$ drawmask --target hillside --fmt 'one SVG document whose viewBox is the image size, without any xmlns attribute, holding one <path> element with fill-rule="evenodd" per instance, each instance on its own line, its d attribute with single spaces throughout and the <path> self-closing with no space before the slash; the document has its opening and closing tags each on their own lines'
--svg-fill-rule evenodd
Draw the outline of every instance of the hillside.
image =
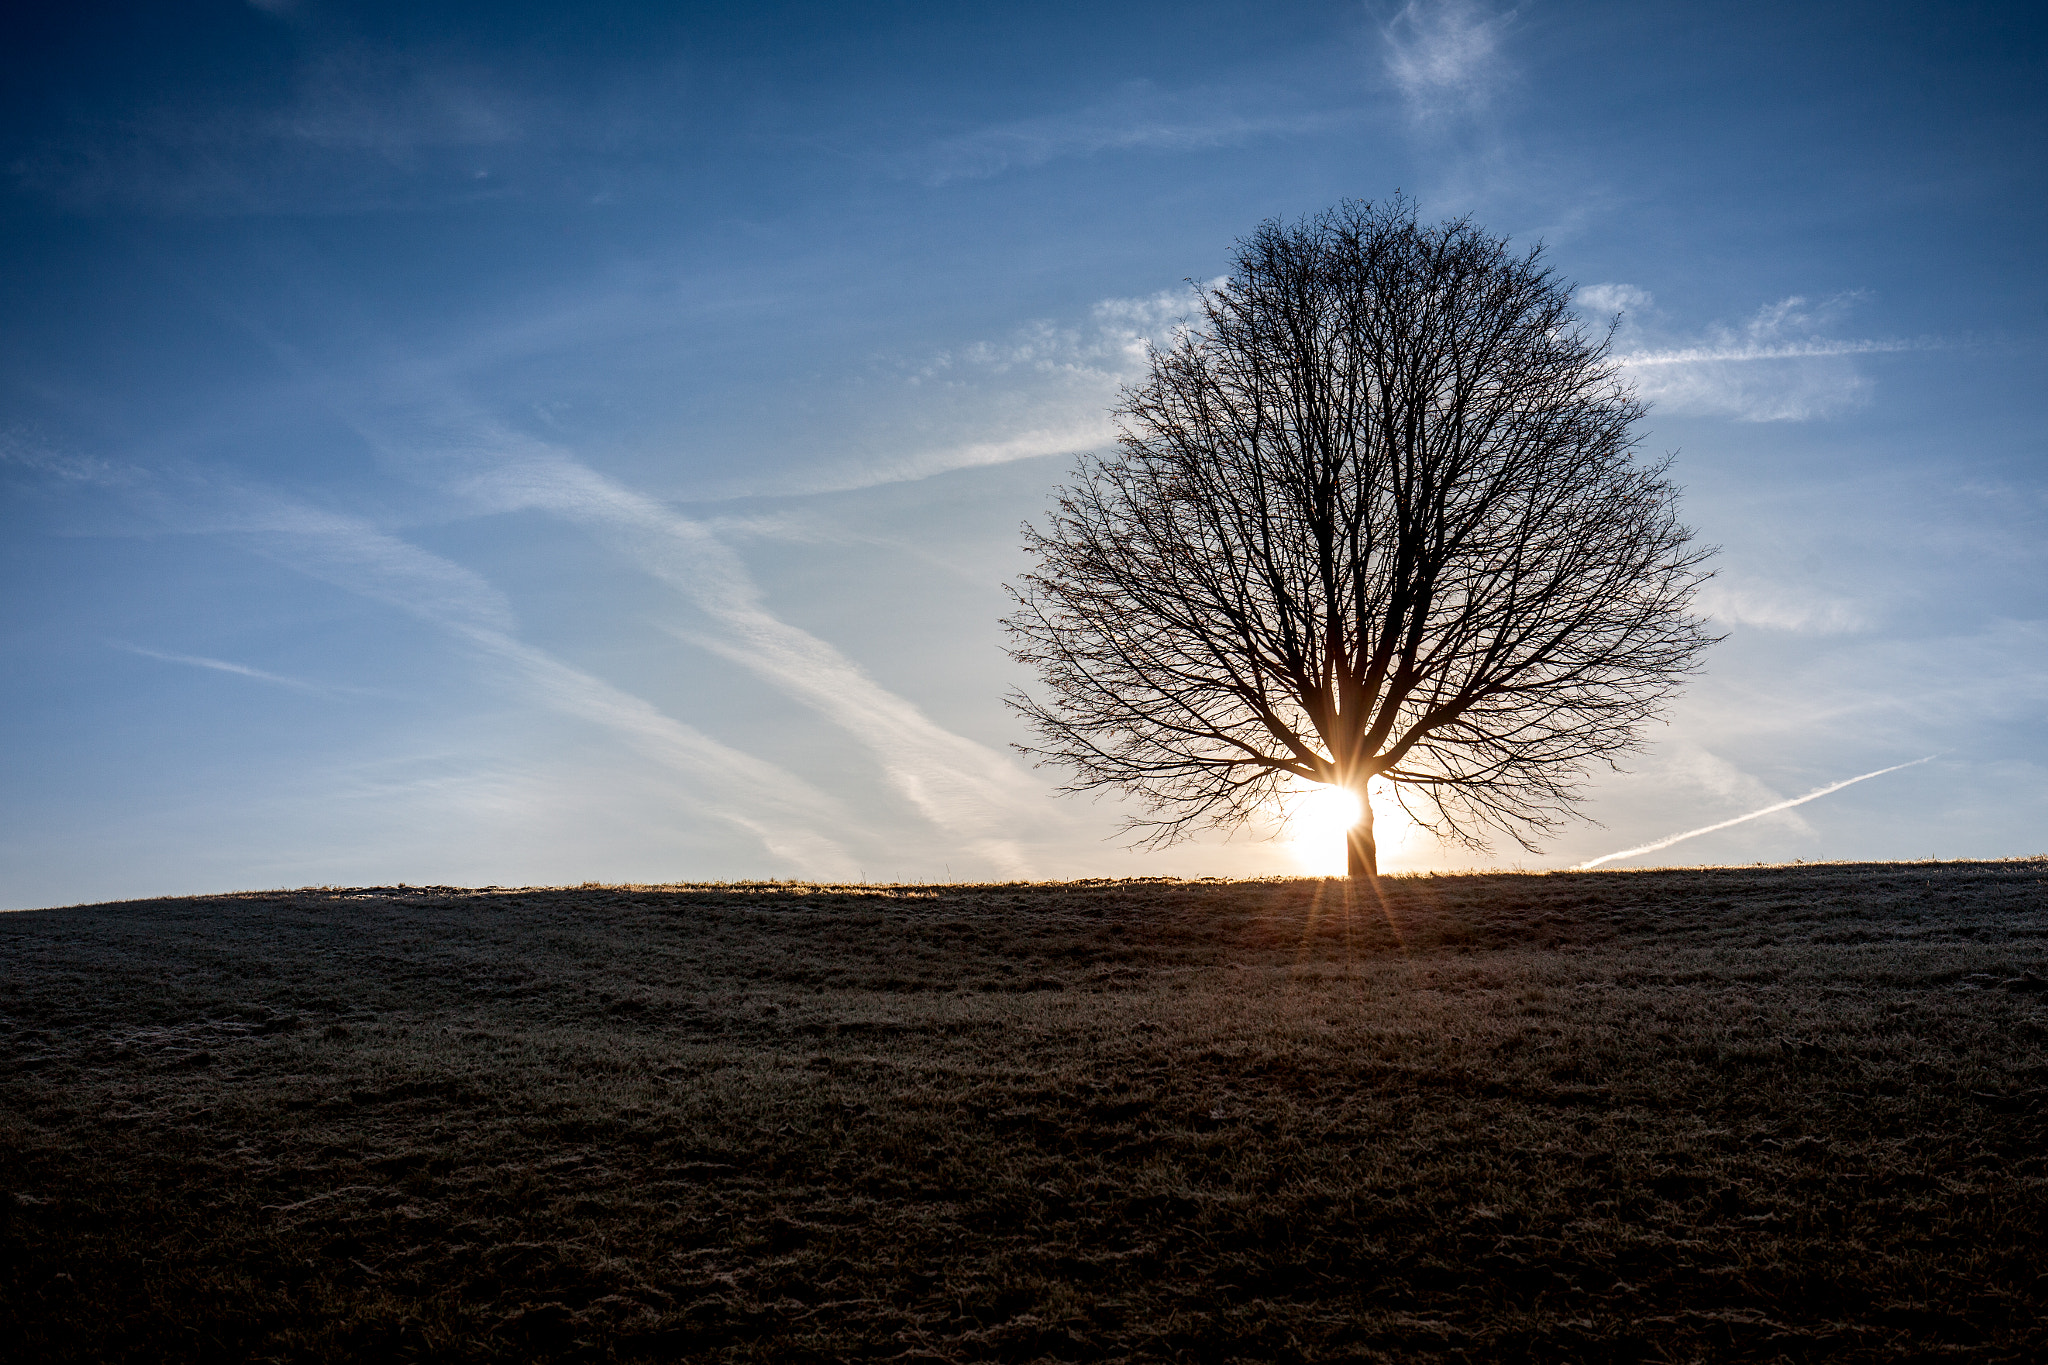
<svg viewBox="0 0 2048 1365">
<path fill-rule="evenodd" d="M 26 1342 L 23 1359 L 277 1360 L 1416 1359 L 2048 1359 L 2048 860 L 1390 878 L 1384 903 L 1351 903 L 1341 881 L 1127 881 L 1021 885 L 310 889 L 54 909 L 0 916 L 0 1339 Z"/>
</svg>

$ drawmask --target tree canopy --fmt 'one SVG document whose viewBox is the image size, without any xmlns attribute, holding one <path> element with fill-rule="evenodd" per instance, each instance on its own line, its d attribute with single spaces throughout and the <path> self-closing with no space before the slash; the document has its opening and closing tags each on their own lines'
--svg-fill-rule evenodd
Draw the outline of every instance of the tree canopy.
<svg viewBox="0 0 2048 1365">
<path fill-rule="evenodd" d="M 1631 748 L 1711 640 L 1689 608 L 1708 554 L 1679 520 L 1667 462 L 1636 459 L 1638 403 L 1608 350 L 1610 329 L 1588 330 L 1538 248 L 1519 253 L 1464 219 L 1424 225 L 1408 200 L 1349 202 L 1297 223 L 1267 222 L 1238 244 L 1230 276 L 1198 294 L 1194 313 L 1120 398 L 1116 452 L 1083 461 L 1043 528 L 1024 528 L 1038 567 L 1013 587 L 1012 656 L 1038 670 L 1046 695 L 1011 697 L 1038 736 L 1026 752 L 1071 770 L 1067 791 L 1118 789 L 1140 798 L 1131 829 L 1153 844 L 1271 813 L 1289 777 L 1353 789 L 1367 813 L 1347 837 L 1354 876 L 1378 871 L 1369 785 L 1375 780 L 1424 828 L 1476 848 L 1503 831 L 1531 850 L 1571 812 L 1589 768 Z"/>
</svg>

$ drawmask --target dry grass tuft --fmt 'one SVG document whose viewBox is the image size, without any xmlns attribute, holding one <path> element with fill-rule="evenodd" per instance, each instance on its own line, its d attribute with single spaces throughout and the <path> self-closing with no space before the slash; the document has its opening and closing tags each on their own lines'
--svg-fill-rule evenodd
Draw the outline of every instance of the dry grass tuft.
<svg viewBox="0 0 2048 1365">
<path fill-rule="evenodd" d="M 505 1360 L 1182 1359 L 1583 1360 L 2048 1358 L 2048 860 L 1390 879 L 1385 905 L 1347 901 L 1344 883 L 1124 881 L 995 886 L 645 885 L 553 889 L 329 888 L 84 907 L 0 916 L 0 1333 L 26 1360 Z"/>
</svg>

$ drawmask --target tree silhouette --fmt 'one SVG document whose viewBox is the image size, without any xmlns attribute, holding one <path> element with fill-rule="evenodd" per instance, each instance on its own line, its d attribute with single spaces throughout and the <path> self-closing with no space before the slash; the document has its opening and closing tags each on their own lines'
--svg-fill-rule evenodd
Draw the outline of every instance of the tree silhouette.
<svg viewBox="0 0 2048 1365">
<path fill-rule="evenodd" d="M 1120 398 L 1117 454 L 1084 460 L 1043 530 L 1024 527 L 1039 566 L 1012 588 L 1012 657 L 1037 668 L 1050 698 L 1010 697 L 1038 734 L 1025 752 L 1073 770 L 1065 791 L 1115 788 L 1137 795 L 1146 811 L 1127 824 L 1147 844 L 1171 843 L 1203 824 L 1232 827 L 1273 806 L 1288 776 L 1356 791 L 1366 814 L 1347 836 L 1349 873 L 1377 876 L 1371 780 L 1428 830 L 1478 849 L 1498 830 L 1530 849 L 1571 811 L 1587 768 L 1629 749 L 1711 640 L 1688 608 L 1708 554 L 1679 522 L 1667 462 L 1637 462 L 1632 427 L 1643 412 L 1608 352 L 1608 331 L 1590 335 L 1571 314 L 1569 284 L 1463 219 L 1425 226 L 1401 197 L 1384 204 L 1349 202 L 1293 225 L 1270 220 L 1239 244 L 1227 281 L 1199 293 L 1197 312 Z"/>
</svg>

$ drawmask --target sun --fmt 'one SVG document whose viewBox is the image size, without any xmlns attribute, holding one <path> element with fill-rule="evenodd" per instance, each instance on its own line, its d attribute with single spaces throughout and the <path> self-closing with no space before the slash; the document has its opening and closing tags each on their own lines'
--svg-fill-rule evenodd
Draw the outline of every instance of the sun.
<svg viewBox="0 0 2048 1365">
<path fill-rule="evenodd" d="M 1345 834 L 1361 817 L 1360 797 L 1353 790 L 1335 785 L 1294 783 L 1281 793 L 1280 802 L 1288 820 L 1284 843 L 1301 870 L 1309 875 L 1342 876 L 1348 871 Z M 1375 778 L 1372 788 L 1376 821 L 1375 837 L 1383 871 L 1390 857 L 1407 850 L 1422 832 L 1400 807 L 1384 780 Z"/>
<path fill-rule="evenodd" d="M 1288 818 L 1286 843 L 1305 872 L 1324 875 L 1342 875 L 1346 870 L 1345 833 L 1363 816 L 1359 795 L 1348 788 L 1327 784 L 1303 785 L 1286 792 L 1281 799 Z"/>
<path fill-rule="evenodd" d="M 1317 838 L 1326 835 L 1332 838 L 1339 838 L 1362 818 L 1363 810 L 1359 794 L 1348 788 L 1327 784 L 1319 784 L 1305 794 L 1296 818 L 1306 831 L 1313 830 Z"/>
</svg>

